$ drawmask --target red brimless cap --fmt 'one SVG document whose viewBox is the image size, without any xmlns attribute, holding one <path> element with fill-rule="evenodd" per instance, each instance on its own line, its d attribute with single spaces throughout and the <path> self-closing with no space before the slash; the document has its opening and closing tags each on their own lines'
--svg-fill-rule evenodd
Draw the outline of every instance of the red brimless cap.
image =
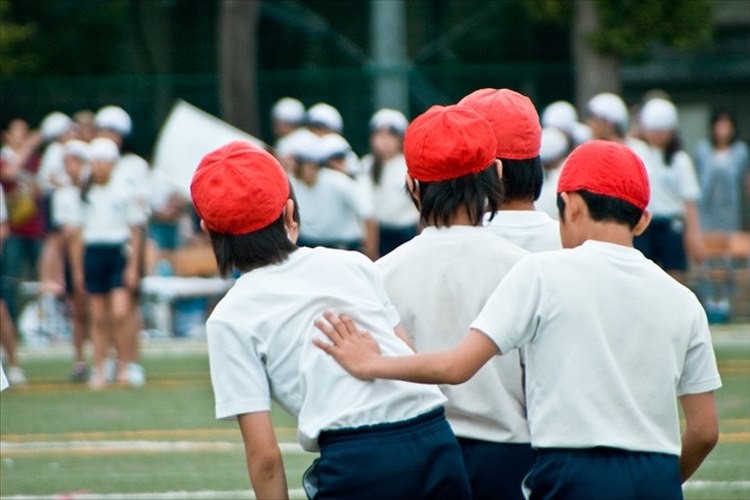
<svg viewBox="0 0 750 500">
<path fill-rule="evenodd" d="M 462 99 L 458 104 L 472 109 L 485 117 L 493 128 L 497 142 L 496 158 L 519 160 L 531 159 L 539 156 L 541 145 L 541 127 L 539 117 L 535 107 L 529 98 L 519 93 L 509 89 L 499 89 L 485 88 L 473 92 Z"/>
<path fill-rule="evenodd" d="M 472 110 L 454 105 L 444 107 L 435 105 L 412 121 L 406 130 L 404 138 L 404 154 L 409 174 L 415 179 L 427 182 L 448 180 L 479 172 L 490 166 L 495 159 L 496 140 L 489 124 L 484 118 Z"/>
<path fill-rule="evenodd" d="M 558 193 L 585 190 L 596 194 L 609 196 L 626 201 L 643 210 L 647 207 L 650 197 L 650 187 L 647 172 L 641 158 L 626 146 L 611 141 L 593 140 L 580 145 L 569 155 L 561 171 L 557 189 Z"/>
<path fill-rule="evenodd" d="M 233 141 L 205 155 L 194 173 L 191 184 L 191 196 L 196 211 L 209 229 L 218 233 L 238 235 L 262 229 L 277 219 L 281 214 L 290 193 L 289 183 L 286 175 L 278 161 L 266 151 L 250 143 L 241 141 Z"/>
</svg>

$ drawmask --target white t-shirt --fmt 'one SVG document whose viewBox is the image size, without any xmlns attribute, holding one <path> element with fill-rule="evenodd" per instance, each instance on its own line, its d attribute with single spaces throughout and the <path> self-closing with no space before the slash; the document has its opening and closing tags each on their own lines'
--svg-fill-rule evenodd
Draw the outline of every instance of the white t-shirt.
<svg viewBox="0 0 750 500">
<path fill-rule="evenodd" d="M 61 226 L 76 227 L 80 226 L 82 219 L 83 202 L 81 198 L 80 190 L 77 186 L 69 185 L 57 189 L 53 191 L 51 200 L 52 208 L 51 213 L 53 222 L 57 226 Z"/>
<path fill-rule="evenodd" d="M 495 213 L 493 220 L 489 221 L 489 214 L 485 214 L 485 225 L 492 232 L 531 252 L 537 252 L 551 250 L 556 250 L 562 248 L 559 226 L 558 221 L 552 219 L 546 213 L 538 211 L 501 210 Z"/>
<path fill-rule="evenodd" d="M 705 312 L 694 294 L 633 248 L 590 240 L 577 248 L 533 254 L 520 261 L 495 291 L 472 326 L 492 339 L 504 354 L 526 345 L 526 395 L 532 447 L 582 448 L 604 446 L 634 451 L 657 452 L 679 455 L 681 446 L 677 396 L 713 391 L 721 386 Z"/>
<path fill-rule="evenodd" d="M 416 226 L 419 221 L 419 213 L 406 190 L 405 185 L 405 175 L 407 171 L 406 163 L 403 154 L 399 154 L 383 164 L 379 183 L 375 184 L 371 175 L 374 159 L 372 155 L 367 155 L 362 159 L 363 171 L 363 176 L 367 181 L 372 193 L 375 216 L 380 224 L 395 227 L 401 227 Z"/>
<path fill-rule="evenodd" d="M 557 205 L 557 186 L 562 169 L 562 164 L 558 167 L 550 170 L 545 170 L 543 183 L 540 195 L 538 199 L 535 203 L 535 209 L 546 214 L 555 221 L 559 220 L 559 211 Z"/>
<path fill-rule="evenodd" d="M 216 418 L 226 419 L 242 414 L 270 410 L 272 398 L 298 419 L 298 439 L 304 450 L 318 450 L 317 439 L 321 431 L 399 421 L 414 417 L 442 405 L 446 400 L 437 387 L 390 380 L 359 381 L 343 370 L 333 358 L 312 344 L 313 336 L 324 338 L 312 323 L 326 310 L 352 314 L 362 328 L 372 333 L 378 342 L 382 353 L 391 356 L 412 354 L 409 348 L 393 331 L 399 321 L 398 314 L 385 293 L 381 278 L 371 261 L 359 253 L 321 248 L 299 248 L 283 263 L 254 270 L 242 275 L 217 305 L 207 321 L 207 336 L 212 384 L 214 389 Z"/>
<path fill-rule="evenodd" d="M 492 234 L 484 227 L 455 226 L 448 228 L 425 227 L 422 233 L 377 261 L 376 265 L 383 275 L 386 289 L 401 318 L 401 322 L 413 340 L 417 351 L 431 351 L 451 348 L 459 342 L 490 295 L 510 269 L 527 252 L 507 241 Z M 497 357 L 485 365 L 468 382 L 453 386 L 440 386 L 447 398 L 446 415 L 456 436 L 495 442 L 529 443 L 529 434 L 526 420 L 521 364 L 516 350 L 507 357 Z"/>
<path fill-rule="evenodd" d="M 7 205 L 6 205 L 4 189 L 0 185 L 0 225 L 8 222 L 8 216 Z"/>
<path fill-rule="evenodd" d="M 324 167 L 319 169 L 316 182 L 313 186 L 309 186 L 292 176 L 290 178 L 299 207 L 301 221 L 300 228 L 301 237 L 317 240 L 357 240 L 363 238 L 363 220 L 373 217 L 373 208 L 370 198 L 355 181 L 346 174 Z"/>
<path fill-rule="evenodd" d="M 92 185 L 87 196 L 89 201 L 81 203 L 81 211 L 76 215 L 72 210 L 67 222 L 70 226 L 83 228 L 83 239 L 86 244 L 120 244 L 126 242 L 130 237 L 130 229 L 134 226 L 139 226 L 145 223 L 145 214 L 131 193 L 124 190 L 110 180 L 106 185 Z"/>
<path fill-rule="evenodd" d="M 670 165 L 665 165 L 663 152 L 655 148 L 651 148 L 649 160 L 646 164 L 651 190 L 651 198 L 647 208 L 654 216 L 667 217 L 679 216 L 684 214 L 684 205 L 686 201 L 697 201 L 701 194 L 693 163 L 689 155 L 684 151 L 679 151 L 674 154 Z"/>
</svg>

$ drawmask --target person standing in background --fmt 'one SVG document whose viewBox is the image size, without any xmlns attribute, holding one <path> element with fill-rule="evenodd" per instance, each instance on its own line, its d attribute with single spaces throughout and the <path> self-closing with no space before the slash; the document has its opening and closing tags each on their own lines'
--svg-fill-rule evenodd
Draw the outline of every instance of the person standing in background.
<svg viewBox="0 0 750 500">
<path fill-rule="evenodd" d="M 698 264 L 703 260 L 703 246 L 697 206 L 701 194 L 691 157 L 683 150 L 677 129 L 678 117 L 676 107 L 666 99 L 656 98 L 648 101 L 641 110 L 640 123 L 643 136 L 650 149 L 649 154 L 643 159 L 650 179 L 651 197 L 648 209 L 652 216 L 651 224 L 634 242 L 635 247 L 681 283 L 685 283 L 689 257 Z"/>
<path fill-rule="evenodd" d="M 719 110 L 712 116 L 709 137 L 701 140 L 696 146 L 694 157 L 702 195 L 698 205 L 701 227 L 704 234 L 720 241 L 728 247 L 732 233 L 743 230 L 742 219 L 743 196 L 746 204 L 750 198 L 750 156 L 747 143 L 738 139 L 735 117 L 728 110 Z M 724 258 L 705 260 L 699 284 L 699 291 L 710 320 L 723 323 L 729 319 L 735 292 L 733 265 Z M 715 268 L 721 269 L 720 273 L 712 273 Z"/>
<path fill-rule="evenodd" d="M 556 193 L 557 185 L 563 164 L 565 160 L 570 152 L 570 147 L 569 138 L 559 129 L 552 127 L 547 127 L 542 129 L 542 133 L 540 154 L 540 158 L 544 172 L 544 179 L 541 192 L 539 197 L 535 204 L 535 208 L 540 211 L 547 213 L 552 219 L 559 220 L 559 213 L 556 203 Z"/>
<path fill-rule="evenodd" d="M 385 108 L 379 110 L 372 116 L 369 124 L 370 134 L 370 153 L 362 157 L 363 180 L 369 187 L 378 224 L 379 238 L 378 251 L 380 258 L 417 235 L 418 229 L 419 214 L 408 194 L 404 185 L 407 168 L 403 152 L 403 137 L 409 121 L 401 112 Z"/>
</svg>

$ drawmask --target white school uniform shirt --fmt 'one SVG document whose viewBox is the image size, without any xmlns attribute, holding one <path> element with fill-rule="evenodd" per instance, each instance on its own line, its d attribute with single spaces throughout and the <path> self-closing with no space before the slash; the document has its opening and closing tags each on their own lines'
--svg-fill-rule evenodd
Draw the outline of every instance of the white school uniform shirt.
<svg viewBox="0 0 750 500">
<path fill-rule="evenodd" d="M 526 395 L 532 447 L 582 448 L 605 446 L 634 451 L 680 454 L 681 444 L 677 396 L 714 391 L 721 386 L 705 312 L 694 294 L 633 248 L 591 240 L 576 248 L 528 255 L 515 266 L 496 290 L 471 326 L 487 335 L 504 354 L 526 345 Z"/>
<path fill-rule="evenodd" d="M 561 249 L 562 245 L 558 221 L 553 219 L 546 213 L 538 211 L 501 210 L 496 212 L 494 218 L 490 220 L 490 214 L 485 214 L 484 222 L 487 228 L 496 235 L 502 237 L 531 252 L 536 252 Z"/>
<path fill-rule="evenodd" d="M 435 386 L 388 380 L 361 381 L 348 374 L 335 360 L 312 343 L 312 337 L 325 338 L 312 324 L 326 310 L 351 314 L 362 328 L 372 333 L 386 356 L 410 355 L 412 350 L 393 332 L 400 319 L 383 288 L 382 280 L 372 262 L 359 253 L 321 248 L 298 248 L 282 263 L 253 270 L 241 276 L 214 309 L 207 321 L 207 339 L 216 418 L 229 419 L 240 414 L 270 411 L 272 398 L 298 420 L 298 440 L 305 450 L 318 451 L 317 439 L 321 431 L 400 421 L 420 415 L 442 405 L 446 399 Z"/>
<path fill-rule="evenodd" d="M 71 185 L 67 185 L 59 188 L 53 191 L 51 201 L 51 213 L 52 219 L 55 225 L 61 227 L 79 227 L 82 220 L 83 203 L 80 190 L 77 186 Z"/>
<path fill-rule="evenodd" d="M 4 189 L 0 185 L 0 224 L 7 223 L 8 217 L 7 205 L 6 205 Z"/>
<path fill-rule="evenodd" d="M 129 240 L 131 227 L 143 225 L 146 221 L 145 214 L 132 194 L 111 181 L 104 185 L 93 184 L 87 195 L 88 201 L 84 201 L 81 205 L 81 210 L 77 216 L 71 212 L 69 225 L 75 227 L 82 227 L 83 241 L 87 244 L 121 244 Z"/>
<path fill-rule="evenodd" d="M 371 174 L 375 157 L 369 154 L 362 158 L 363 176 L 369 184 L 372 194 L 375 216 L 380 224 L 391 227 L 403 227 L 416 226 L 419 221 L 419 213 L 405 188 L 405 176 L 407 172 L 406 162 L 403 154 L 398 154 L 383 164 L 379 183 L 375 185 Z"/>
<path fill-rule="evenodd" d="M 422 233 L 377 261 L 376 265 L 383 275 L 386 291 L 398 311 L 402 324 L 414 342 L 417 351 L 432 351 L 450 348 L 457 344 L 467 332 L 471 322 L 481 310 L 488 298 L 513 265 L 528 252 L 491 233 L 484 227 L 456 226 L 441 228 L 425 227 Z M 507 357 L 497 357 L 482 367 L 469 381 L 456 386 L 445 385 L 440 388 L 448 398 L 446 415 L 456 436 L 486 441 L 512 443 L 529 443 L 529 434 L 525 416 L 525 407 L 521 365 L 517 350 Z"/>
<path fill-rule="evenodd" d="M 675 152 L 670 165 L 665 165 L 663 152 L 656 148 L 651 148 L 649 159 L 645 164 L 648 173 L 651 190 L 651 197 L 647 208 L 653 216 L 664 217 L 684 216 L 684 205 L 686 201 L 696 201 L 700 198 L 701 192 L 692 160 L 688 154 L 682 150 Z"/>
<path fill-rule="evenodd" d="M 373 209 L 371 199 L 358 183 L 344 173 L 325 167 L 320 167 L 315 185 L 309 186 L 291 175 L 290 178 L 298 204 L 301 219 L 300 230 L 301 237 L 317 240 L 344 240 L 349 241 L 363 239 L 363 220 L 373 217 Z"/>
</svg>

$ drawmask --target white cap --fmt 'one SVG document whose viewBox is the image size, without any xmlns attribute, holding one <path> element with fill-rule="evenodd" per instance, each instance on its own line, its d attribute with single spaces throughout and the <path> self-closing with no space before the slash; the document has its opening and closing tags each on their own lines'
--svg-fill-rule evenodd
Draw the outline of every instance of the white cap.
<svg viewBox="0 0 750 500">
<path fill-rule="evenodd" d="M 624 132 L 628 125 L 629 114 L 624 102 L 619 96 L 611 93 L 600 93 L 592 98 L 588 103 L 587 109 L 590 114 L 596 117 L 616 125 Z"/>
<path fill-rule="evenodd" d="M 563 131 L 555 127 L 546 127 L 542 129 L 540 156 L 542 162 L 544 163 L 563 158 L 569 151 L 569 142 L 567 137 Z"/>
<path fill-rule="evenodd" d="M 331 133 L 320 138 L 320 145 L 319 156 L 320 160 L 324 162 L 335 156 L 348 154 L 351 149 L 349 142 L 339 134 Z"/>
<path fill-rule="evenodd" d="M 296 124 L 302 123 L 305 117 L 305 107 L 299 100 L 289 97 L 285 97 L 278 100 L 273 106 L 271 110 L 271 116 L 273 120 L 289 123 Z"/>
<path fill-rule="evenodd" d="M 640 113 L 640 123 L 642 128 L 647 130 L 662 131 L 673 130 L 677 128 L 677 110 L 675 106 L 667 100 L 659 98 L 655 98 L 648 101 L 643 107 Z"/>
<path fill-rule="evenodd" d="M 54 111 L 45 116 L 41 124 L 41 132 L 44 139 L 48 141 L 56 139 L 66 132 L 72 129 L 73 125 L 73 122 L 70 117 L 63 113 L 58 111 Z"/>
<path fill-rule="evenodd" d="M 296 132 L 287 136 L 290 139 L 285 147 L 287 154 L 303 161 L 311 161 L 317 163 L 321 161 L 321 154 L 322 138 L 307 130 L 301 131 L 298 133 Z"/>
<path fill-rule="evenodd" d="M 305 144 L 310 144 L 311 138 L 317 138 L 317 136 L 312 132 L 305 128 L 298 128 L 278 140 L 276 145 L 275 152 L 278 157 L 287 156 L 295 156 L 301 148 L 303 148 Z"/>
<path fill-rule="evenodd" d="M 120 155 L 118 146 L 109 138 L 100 137 L 91 141 L 89 148 L 90 157 L 92 161 L 115 162 L 118 160 Z"/>
<path fill-rule="evenodd" d="M 570 133 L 575 146 L 577 146 L 592 139 L 593 135 L 591 128 L 587 125 L 579 122 L 575 122 L 572 126 L 572 130 Z"/>
<path fill-rule="evenodd" d="M 114 131 L 123 136 L 129 135 L 132 129 L 132 122 L 130 117 L 126 111 L 117 106 L 107 106 L 100 109 L 95 116 L 95 123 L 96 127 Z"/>
<path fill-rule="evenodd" d="M 382 108 L 375 113 L 371 118 L 369 126 L 372 131 L 382 128 L 389 128 L 394 130 L 403 136 L 408 125 L 408 121 L 404 114 L 394 109 Z"/>
<path fill-rule="evenodd" d="M 324 103 L 317 103 L 310 108 L 307 112 L 307 120 L 309 125 L 321 125 L 337 133 L 341 133 L 343 128 L 343 120 L 339 112 L 331 105 Z"/>
<path fill-rule="evenodd" d="M 543 127 L 555 127 L 567 133 L 572 133 L 573 124 L 577 122 L 578 116 L 576 109 L 572 104 L 566 101 L 560 100 L 549 104 L 544 110 L 541 117 L 541 122 Z"/>
<path fill-rule="evenodd" d="M 68 141 L 64 145 L 64 156 L 73 156 L 78 158 L 85 162 L 90 161 L 90 145 L 83 141 L 77 139 Z"/>
</svg>

